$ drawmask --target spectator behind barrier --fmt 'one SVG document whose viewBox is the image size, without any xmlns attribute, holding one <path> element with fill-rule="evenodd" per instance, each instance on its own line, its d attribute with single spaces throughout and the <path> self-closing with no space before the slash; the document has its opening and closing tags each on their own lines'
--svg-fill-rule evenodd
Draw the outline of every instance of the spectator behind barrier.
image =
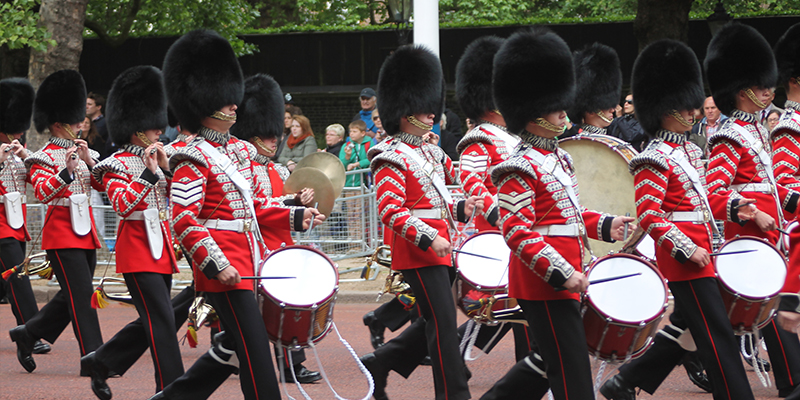
<svg viewBox="0 0 800 400">
<path fill-rule="evenodd" d="M 350 122 L 349 129 L 349 133 L 350 141 L 342 147 L 339 157 L 345 167 L 346 171 L 368 168 L 370 163 L 367 154 L 371 144 L 371 138 L 366 135 L 366 124 L 360 120 Z M 351 174 L 346 177 L 345 187 L 357 187 L 361 185 L 361 174 Z"/>
<path fill-rule="evenodd" d="M 321 149 L 317 151 L 325 151 L 339 157 L 340 152 L 344 143 L 344 135 L 345 131 L 343 126 L 340 124 L 330 124 L 326 129 L 325 139 L 327 147 L 323 150 Z"/>
<path fill-rule="evenodd" d="M 301 115 L 294 115 L 291 124 L 291 132 L 286 139 L 286 143 L 279 155 L 278 162 L 286 166 L 291 171 L 293 171 L 297 163 L 306 156 L 315 153 L 317 149 L 316 140 L 310 125 L 309 119 Z"/>
</svg>

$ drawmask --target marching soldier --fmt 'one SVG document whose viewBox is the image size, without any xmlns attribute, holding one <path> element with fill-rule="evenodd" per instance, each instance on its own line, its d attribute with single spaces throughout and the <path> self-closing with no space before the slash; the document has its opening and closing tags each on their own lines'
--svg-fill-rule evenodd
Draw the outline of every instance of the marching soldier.
<svg viewBox="0 0 800 400">
<path fill-rule="evenodd" d="M 99 153 L 89 149 L 86 141 L 81 139 L 79 127 L 85 116 L 86 91 L 83 77 L 75 70 L 62 70 L 49 75 L 39 87 L 34 104 L 34 125 L 40 133 L 50 132 L 51 137 L 44 147 L 26 158 L 25 163 L 30 169 L 29 180 L 39 201 L 49 205 L 42 229 L 42 248 L 45 250 L 61 289 L 42 309 L 25 323 L 10 330 L 9 335 L 16 344 L 18 360 L 26 371 L 31 372 L 37 367 L 32 355 L 34 343 L 41 338 L 53 343 L 71 321 L 81 356 L 97 349 L 103 342 L 96 311 L 91 306 L 90 301 L 93 290 L 92 279 L 96 264 L 96 249 L 100 247 L 89 199 L 91 189 L 103 191 L 102 185 L 91 176 L 90 169 L 98 162 Z M 88 376 L 89 372 L 81 369 L 81 376 Z"/>
<path fill-rule="evenodd" d="M 614 117 L 613 113 L 620 98 L 622 77 L 619 60 L 616 50 L 608 46 L 599 43 L 595 43 L 582 50 L 575 52 L 574 57 L 576 88 L 575 100 L 568 112 L 569 117 L 573 124 L 579 124 L 582 134 L 608 134 L 607 129 Z"/>
<path fill-rule="evenodd" d="M 0 120 L 0 269 L 5 272 L 22 263 L 25 257 L 26 243 L 31 240 L 26 223 L 26 180 L 27 172 L 23 160 L 28 157 L 28 152 L 20 142 L 21 137 L 30 127 L 35 91 L 27 80 L 19 78 L 10 78 L 0 81 Z M 19 277 L 15 270 L 8 275 L 9 290 L 8 297 L 17 325 L 22 325 L 39 311 L 27 276 Z M 32 350 L 32 354 L 42 354 L 50 351 L 50 346 L 38 339 Z"/>
</svg>

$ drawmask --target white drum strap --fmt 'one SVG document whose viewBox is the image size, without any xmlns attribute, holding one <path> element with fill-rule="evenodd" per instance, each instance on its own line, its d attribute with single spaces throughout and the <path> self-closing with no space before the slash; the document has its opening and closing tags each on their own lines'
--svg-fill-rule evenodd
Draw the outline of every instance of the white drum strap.
<svg viewBox="0 0 800 400">
<path fill-rule="evenodd" d="M 369 388 L 367 395 L 359 400 L 369 400 L 372 396 L 374 392 L 374 380 L 371 374 L 363 364 L 355 351 L 352 347 L 341 335 L 335 323 L 332 322 L 332 328 L 336 333 L 340 341 L 348 351 L 356 362 L 359 369 L 367 379 Z M 317 361 L 320 373 L 331 391 L 334 395 L 335 399 L 340 400 L 349 400 L 340 396 L 333 388 L 323 366 L 313 341 L 309 341 L 309 346 L 312 350 Z M 292 370 L 292 375 L 298 389 L 306 400 L 312 400 L 297 379 L 293 367 Z M 288 392 L 286 388 L 286 383 L 283 377 L 283 371 L 281 371 L 281 379 L 284 391 L 288 399 L 295 400 Z M 289 365 L 293 365 L 291 352 L 287 351 L 289 358 Z"/>
<path fill-rule="evenodd" d="M 765 145 L 761 141 L 756 139 L 747 129 L 735 123 L 731 123 L 730 126 L 742 136 L 747 143 L 749 148 L 754 149 L 758 149 L 757 153 L 761 161 L 773 190 L 772 196 L 776 204 L 778 217 L 777 226 L 783 226 L 783 216 L 782 209 L 777 192 L 777 185 L 774 177 L 773 170 L 772 160 L 769 154 L 765 149 Z"/>
<path fill-rule="evenodd" d="M 251 188 L 250 184 L 238 170 L 233 162 L 225 155 L 221 153 L 208 142 L 205 140 L 196 146 L 201 148 L 208 156 L 212 158 L 215 162 L 231 180 L 238 189 L 250 211 L 253 221 L 253 228 L 251 230 L 259 241 L 263 241 L 262 240 L 253 201 L 251 194 Z M 260 255 L 256 248 L 253 252 L 255 259 L 254 267 L 260 265 Z"/>
<path fill-rule="evenodd" d="M 453 200 L 449 192 L 443 179 L 435 171 L 433 164 L 424 160 L 411 148 L 406 143 L 398 142 L 398 150 L 411 158 L 416 163 L 420 165 L 422 169 L 430 178 L 436 190 L 443 198 L 447 204 L 452 204 Z"/>
<path fill-rule="evenodd" d="M 481 123 L 480 127 L 496 136 L 503 141 L 506 147 L 509 151 L 510 154 L 519 143 L 521 141 L 506 131 L 492 124 L 486 123 Z"/>
<path fill-rule="evenodd" d="M 691 181 L 695 189 L 702 201 L 702 205 L 709 214 L 712 215 L 712 209 L 709 204 L 707 194 L 704 187 L 701 182 L 699 174 L 694 166 L 693 167 L 682 151 L 677 151 L 667 144 L 662 142 L 659 147 L 659 151 L 665 153 L 668 158 L 675 162 L 684 170 Z M 712 219 L 711 224 L 713 232 L 718 235 L 721 235 L 715 222 Z"/>
<path fill-rule="evenodd" d="M 570 200 L 576 210 L 576 214 L 580 223 L 583 227 L 583 241 L 586 248 L 593 257 L 593 254 L 589 244 L 585 222 L 582 215 L 582 211 L 576 194 L 572 185 L 572 179 L 563 169 L 555 152 L 546 156 L 532 148 L 527 151 L 525 155 L 531 158 L 537 166 L 543 172 L 554 176 L 558 182 L 562 185 Z"/>
</svg>

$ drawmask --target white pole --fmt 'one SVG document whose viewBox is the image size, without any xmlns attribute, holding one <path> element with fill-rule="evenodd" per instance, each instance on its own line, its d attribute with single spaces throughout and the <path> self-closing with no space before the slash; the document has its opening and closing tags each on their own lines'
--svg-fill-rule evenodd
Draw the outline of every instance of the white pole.
<svg viewBox="0 0 800 400">
<path fill-rule="evenodd" d="M 438 0 L 414 0 L 413 5 L 413 12 L 414 20 L 413 24 L 414 44 L 420 44 L 425 46 L 439 57 L 439 17 Z"/>
</svg>

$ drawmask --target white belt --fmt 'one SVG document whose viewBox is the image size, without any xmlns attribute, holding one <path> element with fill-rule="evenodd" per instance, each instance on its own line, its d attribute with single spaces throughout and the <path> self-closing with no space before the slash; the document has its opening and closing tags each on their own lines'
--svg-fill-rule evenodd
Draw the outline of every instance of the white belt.
<svg viewBox="0 0 800 400">
<path fill-rule="evenodd" d="M 412 209 L 410 211 L 411 215 L 418 218 L 429 219 L 442 219 L 446 218 L 446 209 Z"/>
<path fill-rule="evenodd" d="M 25 195 L 21 195 L 20 199 L 22 204 L 26 204 L 27 202 L 27 196 Z M 4 196 L 0 196 L 0 204 L 6 203 L 5 202 L 5 198 Z"/>
<path fill-rule="evenodd" d="M 203 220 L 202 219 L 197 221 L 208 229 L 231 231 L 242 233 L 245 232 L 251 232 L 251 227 L 252 221 L 250 220 L 239 219 L 235 220 L 221 220 L 219 219 Z"/>
<path fill-rule="evenodd" d="M 688 222 L 701 223 L 710 221 L 710 217 L 707 212 L 703 211 L 677 211 L 679 212 L 674 212 L 668 215 L 667 219 L 674 222 Z"/>
<path fill-rule="evenodd" d="M 143 211 L 132 211 L 128 216 L 123 219 L 128 220 L 132 220 L 137 221 L 144 220 L 144 215 Z M 160 213 L 160 217 L 163 221 L 165 217 L 165 216 L 163 212 Z"/>
<path fill-rule="evenodd" d="M 577 224 L 570 224 L 568 225 L 546 225 L 533 227 L 531 231 L 539 233 L 546 236 L 556 236 L 579 237 L 581 234 L 581 225 Z"/>
<path fill-rule="evenodd" d="M 730 189 L 735 190 L 739 192 L 756 192 L 772 194 L 773 188 L 770 183 L 749 183 L 747 184 L 740 184 L 730 185 Z"/>
<path fill-rule="evenodd" d="M 47 203 L 47 205 L 52 206 L 58 206 L 69 207 L 70 205 L 70 199 L 68 198 L 57 198 Z M 91 200 L 89 200 L 89 206 L 91 206 Z"/>
</svg>

